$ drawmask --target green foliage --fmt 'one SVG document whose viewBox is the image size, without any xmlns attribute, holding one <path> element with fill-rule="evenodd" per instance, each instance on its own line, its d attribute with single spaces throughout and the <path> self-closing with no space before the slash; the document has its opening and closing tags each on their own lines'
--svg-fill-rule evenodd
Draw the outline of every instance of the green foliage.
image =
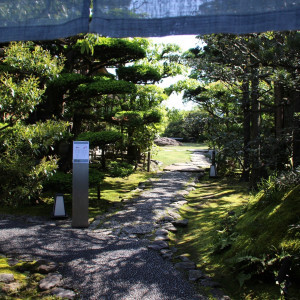
<svg viewBox="0 0 300 300">
<path fill-rule="evenodd" d="M 15 81 L 15 79 L 10 75 L 4 74 L 0 74 L 0 80 L 1 84 L 0 89 L 0 112 L 3 117 L 3 121 L 8 123 L 11 126 L 19 120 L 28 117 L 29 113 L 33 112 L 35 107 L 41 100 L 44 90 L 39 88 L 39 80 L 33 76 L 29 76 L 19 81 Z"/>
<path fill-rule="evenodd" d="M 77 140 L 82 141 L 89 141 L 90 143 L 90 147 L 93 148 L 97 147 L 97 146 L 101 148 L 108 144 L 117 142 L 118 141 L 122 139 L 122 134 L 116 131 L 101 131 L 99 132 L 85 132 L 80 134 L 77 138 Z"/>
<path fill-rule="evenodd" d="M 192 111 L 188 112 L 184 111 L 185 112 L 179 112 L 175 110 L 168 112 L 167 116 L 169 121 L 162 136 L 183 138 L 184 141 L 190 141 L 192 140 L 198 142 L 203 142 L 205 135 L 205 131 L 207 123 L 207 119 L 206 115 L 199 110 Z"/>
<path fill-rule="evenodd" d="M 130 127 L 137 127 L 143 125 L 143 112 L 137 111 L 119 111 L 115 116 L 116 119 L 124 125 Z"/>
<path fill-rule="evenodd" d="M 95 57 L 99 60 L 102 66 L 114 66 L 120 63 L 131 62 L 145 57 L 145 50 L 141 46 L 140 42 L 137 40 L 121 39 L 101 37 L 100 36 L 88 34 L 85 39 L 79 39 L 74 49 L 78 51 L 78 55 L 81 56 L 85 54 L 90 54 Z"/>
<path fill-rule="evenodd" d="M 21 41 L 16 43 L 11 43 L 9 47 L 5 48 L 5 57 L 3 61 L 6 64 L 17 69 L 23 73 L 35 74 L 40 77 L 52 78 L 58 75 L 62 70 L 64 66 L 64 59 L 62 56 L 58 57 L 53 57 L 49 51 L 43 49 L 41 46 L 35 45 L 31 42 L 22 43 Z"/>
<path fill-rule="evenodd" d="M 63 133 L 68 125 L 63 122 L 48 121 L 44 123 L 38 123 L 33 125 L 27 126 L 20 124 L 15 125 L 13 129 L 7 129 L 3 131 L 1 136 L 2 144 L 0 148 L 1 175 L 1 187 L 2 201 L 6 204 L 15 205 L 19 205 L 24 202 L 33 202 L 39 199 L 43 186 L 43 182 L 56 170 L 58 161 L 56 157 L 49 155 L 55 142 L 64 138 Z"/>
<path fill-rule="evenodd" d="M 58 76 L 54 78 L 49 82 L 47 83 L 49 84 L 48 88 L 53 88 L 53 87 L 57 88 L 72 89 L 77 88 L 78 85 L 85 82 L 92 82 L 93 80 L 92 78 L 85 76 L 81 74 L 73 73 L 62 73 Z"/>
<path fill-rule="evenodd" d="M 95 81 L 89 84 L 80 84 L 77 89 L 77 92 L 85 96 L 89 96 L 91 97 L 99 95 L 108 94 L 121 94 L 132 93 L 136 91 L 136 89 L 135 85 L 129 82 L 120 80 L 116 80 L 104 77 L 100 77 Z"/>
<path fill-rule="evenodd" d="M 147 82 L 154 83 L 160 81 L 162 76 L 159 70 L 155 67 L 154 67 L 147 65 L 134 65 L 136 66 L 123 67 L 119 67 L 116 72 L 119 78 L 119 79 L 129 81 L 137 84 L 138 83 L 149 83 Z"/>
<path fill-rule="evenodd" d="M 64 138 L 68 124 L 63 122 L 58 122 L 50 120 L 43 123 L 39 122 L 31 125 L 25 125 L 25 121 L 41 101 L 41 97 L 44 93 L 44 88 L 41 80 L 46 81 L 57 76 L 63 67 L 63 59 L 59 57 L 52 57 L 49 51 L 44 50 L 39 46 L 34 46 L 33 43 L 12 43 L 5 49 L 3 63 L 12 65 L 12 74 L 8 73 L 0 75 L 1 84 L 0 89 L 0 111 L 2 115 L 0 129 L 0 182 L 1 204 L 13 206 L 19 206 L 23 204 L 36 203 L 40 198 L 43 187 L 43 183 L 57 168 L 58 158 L 53 155 L 54 144 Z"/>
<path fill-rule="evenodd" d="M 264 200 L 260 200 L 269 203 L 281 199 L 284 194 L 287 190 L 292 188 L 300 184 L 300 166 L 294 170 L 283 172 L 279 175 L 274 174 L 269 176 L 267 179 L 262 178 L 258 186 L 258 191 L 259 191 L 257 195 L 258 197 L 262 196 Z"/>
<path fill-rule="evenodd" d="M 71 193 L 72 191 L 72 174 L 70 173 L 65 173 L 61 171 L 56 171 L 53 175 L 48 178 L 45 181 L 43 186 L 45 191 L 52 191 L 58 193 Z"/>
<path fill-rule="evenodd" d="M 111 161 L 109 167 L 109 173 L 111 177 L 126 177 L 133 173 L 134 172 L 134 168 L 132 165 L 125 162 L 123 162 Z"/>
</svg>

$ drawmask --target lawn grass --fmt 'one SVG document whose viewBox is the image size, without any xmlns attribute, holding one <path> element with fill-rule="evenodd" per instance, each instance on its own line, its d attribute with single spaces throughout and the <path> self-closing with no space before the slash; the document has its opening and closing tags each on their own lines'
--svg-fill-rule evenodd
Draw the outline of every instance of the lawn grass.
<svg viewBox="0 0 300 300">
<path fill-rule="evenodd" d="M 274 281 L 269 283 L 263 283 L 253 279 L 245 282 L 241 288 L 235 270 L 235 262 L 239 257 L 248 256 L 262 257 L 277 248 L 279 256 L 284 251 L 295 255 L 300 253 L 299 235 L 290 233 L 290 226 L 299 224 L 300 207 L 299 198 L 299 187 L 288 193 L 276 203 L 264 203 L 260 197 L 252 198 L 249 194 L 247 186 L 231 178 L 215 179 L 205 178 L 187 198 L 188 204 L 181 208 L 181 215 L 190 221 L 187 229 L 182 229 L 175 235 L 171 235 L 172 242 L 179 250 L 179 254 L 188 254 L 192 260 L 196 262 L 197 266 L 211 276 L 223 286 L 232 299 L 263 300 L 281 299 L 279 288 Z M 298 299 L 299 290 L 294 284 L 289 290 L 291 299 Z"/>
<path fill-rule="evenodd" d="M 183 143 L 182 146 L 165 146 L 157 147 L 156 153 L 154 154 L 152 158 L 159 161 L 163 163 L 162 167 L 168 166 L 174 163 L 181 163 L 188 162 L 190 161 L 191 149 L 198 150 L 203 150 L 208 148 L 205 144 L 195 143 Z"/>
<path fill-rule="evenodd" d="M 131 199 L 137 196 L 139 192 L 137 189 L 139 183 L 144 182 L 151 178 L 155 177 L 155 174 L 151 172 L 136 172 L 124 178 L 120 178 L 106 177 L 101 183 L 101 199 L 99 202 L 97 199 L 97 191 L 93 188 L 89 190 L 89 216 L 93 218 L 97 215 L 105 213 L 113 204 L 125 199 Z"/>
</svg>

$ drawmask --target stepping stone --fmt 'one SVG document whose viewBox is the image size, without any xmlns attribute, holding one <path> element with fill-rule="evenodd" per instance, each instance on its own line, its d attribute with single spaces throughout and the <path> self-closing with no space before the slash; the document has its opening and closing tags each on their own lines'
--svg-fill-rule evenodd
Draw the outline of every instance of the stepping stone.
<svg viewBox="0 0 300 300">
<path fill-rule="evenodd" d="M 10 283 L 14 281 L 15 279 L 13 274 L 9 273 L 1 273 L 0 276 L 0 282 L 6 283 Z"/>
<path fill-rule="evenodd" d="M 134 227 L 132 226 L 124 227 L 123 230 L 125 233 L 130 234 L 144 234 L 151 233 L 154 229 L 153 225 L 151 224 L 144 224 L 142 225 L 138 225 Z"/>
<path fill-rule="evenodd" d="M 178 258 L 183 262 L 192 262 L 187 256 L 183 255 L 180 255 L 176 258 Z"/>
<path fill-rule="evenodd" d="M 172 253 L 165 253 L 167 254 L 163 254 L 162 256 L 164 259 L 171 260 L 172 258 Z"/>
<path fill-rule="evenodd" d="M 22 286 L 23 285 L 19 282 L 17 281 L 15 282 L 10 282 L 12 283 L 5 284 L 1 287 L 2 291 L 6 292 L 7 293 L 14 293 L 18 291 Z"/>
<path fill-rule="evenodd" d="M 148 246 L 149 249 L 158 250 L 158 251 L 162 249 L 165 249 L 169 247 L 168 243 L 164 241 L 156 241 L 154 242 L 149 245 Z"/>
<path fill-rule="evenodd" d="M 184 220 L 177 220 L 172 222 L 173 225 L 179 227 L 185 227 L 187 226 L 189 221 L 186 219 L 182 219 Z"/>
<path fill-rule="evenodd" d="M 205 276 L 205 274 L 200 270 L 189 270 L 189 280 L 191 281 L 195 281 L 201 278 L 204 278 Z"/>
<path fill-rule="evenodd" d="M 160 235 L 168 235 L 169 231 L 168 233 L 168 230 L 164 229 L 160 229 L 156 230 L 155 234 L 159 236 Z"/>
<path fill-rule="evenodd" d="M 169 210 L 168 212 L 171 217 L 176 220 L 176 219 L 180 219 L 181 217 L 181 215 L 174 210 Z"/>
<path fill-rule="evenodd" d="M 220 287 L 220 284 L 211 280 L 212 279 L 207 278 L 205 279 L 200 280 L 200 284 L 205 287 Z"/>
<path fill-rule="evenodd" d="M 178 262 L 180 263 L 176 263 L 175 266 L 174 264 L 175 268 L 179 269 L 188 270 L 195 269 L 196 266 L 194 262 Z"/>
<path fill-rule="evenodd" d="M 174 221 L 174 218 L 171 216 L 165 216 L 167 215 L 164 216 L 157 221 L 160 222 L 170 222 Z"/>
<path fill-rule="evenodd" d="M 163 228 L 171 232 L 177 232 L 177 228 L 171 223 L 167 223 Z"/>
<path fill-rule="evenodd" d="M 186 196 L 190 193 L 189 192 L 185 190 L 177 192 L 177 195 Z"/>
<path fill-rule="evenodd" d="M 155 237 L 155 241 L 167 241 L 171 239 L 166 235 L 158 235 Z"/>
<path fill-rule="evenodd" d="M 62 275 L 60 274 L 53 274 L 49 275 L 40 281 L 39 285 L 40 289 L 44 290 L 48 290 L 59 285 L 61 281 L 62 277 Z"/>
<path fill-rule="evenodd" d="M 51 290 L 51 294 L 57 297 L 58 297 L 65 299 L 73 299 L 76 295 L 74 291 L 65 289 L 63 288 L 55 288 Z"/>
<path fill-rule="evenodd" d="M 52 262 L 44 260 L 40 260 L 36 262 L 36 265 L 35 270 L 40 273 L 45 274 L 47 274 L 56 271 L 58 266 L 55 262 Z"/>
</svg>

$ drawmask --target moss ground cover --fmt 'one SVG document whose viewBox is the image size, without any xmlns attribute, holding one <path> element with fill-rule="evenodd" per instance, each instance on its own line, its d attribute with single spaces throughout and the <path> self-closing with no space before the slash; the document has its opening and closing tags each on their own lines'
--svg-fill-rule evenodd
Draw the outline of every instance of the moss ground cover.
<svg viewBox="0 0 300 300">
<path fill-rule="evenodd" d="M 6 257 L 0 257 L 0 273 L 6 273 L 13 274 L 15 280 L 12 284 L 8 284 L 0 283 L 0 299 L 6 300 L 21 299 L 33 299 L 54 300 L 59 298 L 49 295 L 39 290 L 38 285 L 39 281 L 46 276 L 39 273 L 33 271 L 35 262 L 24 262 L 20 261 L 17 265 L 11 266 L 9 265 Z"/>
<path fill-rule="evenodd" d="M 268 202 L 261 194 L 254 198 L 250 196 L 247 186 L 232 179 L 211 179 L 205 178 L 187 198 L 189 203 L 181 209 L 182 216 L 191 220 L 187 229 L 181 229 L 177 234 L 172 236 L 172 241 L 179 248 L 180 254 L 188 253 L 198 266 L 222 284 L 233 299 L 263 299 L 267 300 L 280 299 L 280 291 L 279 286 L 275 284 L 275 277 L 280 267 L 280 258 L 288 254 L 295 258 L 300 252 L 300 243 L 298 230 L 300 207 L 299 186 L 286 193 L 278 201 Z M 289 299 L 297 299 L 300 291 L 294 281 L 289 289 Z M 263 276 L 257 273 L 257 268 L 262 272 Z M 296 266 L 292 272 L 297 273 Z"/>
</svg>

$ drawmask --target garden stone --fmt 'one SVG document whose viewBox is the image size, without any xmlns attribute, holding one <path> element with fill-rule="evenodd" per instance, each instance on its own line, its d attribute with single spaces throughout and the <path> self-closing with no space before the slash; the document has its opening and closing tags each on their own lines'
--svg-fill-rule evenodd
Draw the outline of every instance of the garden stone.
<svg viewBox="0 0 300 300">
<path fill-rule="evenodd" d="M 180 255 L 176 258 L 179 258 L 181 261 L 186 262 L 192 262 L 187 256 L 183 255 Z"/>
<path fill-rule="evenodd" d="M 159 250 L 164 249 L 169 247 L 168 243 L 164 241 L 156 241 L 152 243 L 153 244 L 148 245 L 148 248 L 155 250 Z"/>
<path fill-rule="evenodd" d="M 63 298 L 66 299 L 73 299 L 76 295 L 74 291 L 65 289 L 63 288 L 55 288 L 51 290 L 51 294 L 57 297 Z"/>
<path fill-rule="evenodd" d="M 189 191 L 193 191 L 197 189 L 194 187 L 188 187 L 187 190 L 187 191 L 191 192 Z"/>
<path fill-rule="evenodd" d="M 200 279 L 200 284 L 205 287 L 220 287 L 220 284 L 211 280 L 212 279 L 206 278 L 201 280 Z"/>
<path fill-rule="evenodd" d="M 180 191 L 176 194 L 183 196 L 186 196 L 190 193 L 188 191 L 184 190 Z"/>
<path fill-rule="evenodd" d="M 154 240 L 157 241 L 167 241 L 171 239 L 167 236 L 165 235 L 157 235 Z"/>
<path fill-rule="evenodd" d="M 167 254 L 163 254 L 162 256 L 164 259 L 171 260 L 172 258 L 172 253 L 165 253 Z"/>
<path fill-rule="evenodd" d="M 19 262 L 19 260 L 18 259 L 10 258 L 8 259 L 8 263 L 10 266 L 14 266 L 18 264 Z"/>
<path fill-rule="evenodd" d="M 222 290 L 215 288 L 214 289 L 210 289 L 210 291 L 212 295 L 215 298 L 213 299 L 220 300 L 230 300 L 232 299 L 228 296 L 223 294 L 225 293 Z"/>
<path fill-rule="evenodd" d="M 14 281 L 15 279 L 13 274 L 9 273 L 1 273 L 0 276 L 0 282 L 6 283 L 10 283 Z"/>
<path fill-rule="evenodd" d="M 171 247 L 170 250 L 174 253 L 176 253 L 178 250 L 179 249 L 175 247 Z"/>
<path fill-rule="evenodd" d="M 176 220 L 176 219 L 180 219 L 181 217 L 181 215 L 174 210 L 172 210 L 168 211 L 169 214 L 172 218 Z"/>
<path fill-rule="evenodd" d="M 40 260 L 38 261 L 37 261 L 35 270 L 40 273 L 45 274 L 47 274 L 56 271 L 58 266 L 55 262 L 52 262 L 44 260 Z"/>
<path fill-rule="evenodd" d="M 62 275 L 60 274 L 51 274 L 49 275 L 40 281 L 39 285 L 40 289 L 44 290 L 48 290 L 59 285 L 61 281 L 62 277 Z"/>
<path fill-rule="evenodd" d="M 162 217 L 157 221 L 160 222 L 170 222 L 174 221 L 174 218 L 172 216 L 168 216 L 166 215 Z"/>
<path fill-rule="evenodd" d="M 187 226 L 189 221 L 186 219 L 182 219 L 184 220 L 176 220 L 172 222 L 173 225 L 179 227 L 185 227 Z"/>
<path fill-rule="evenodd" d="M 189 270 L 189 280 L 191 281 L 195 281 L 201 278 L 204 278 L 205 276 L 205 274 L 200 270 Z"/>
<path fill-rule="evenodd" d="M 169 231 L 168 233 L 168 230 L 164 229 L 160 229 L 156 230 L 155 234 L 159 236 L 160 235 L 168 235 Z"/>
<path fill-rule="evenodd" d="M 9 293 L 13 293 L 19 290 L 21 287 L 22 286 L 21 283 L 16 281 L 17 282 L 13 282 L 6 284 L 4 284 L 1 288 L 4 292 Z"/>
<path fill-rule="evenodd" d="M 163 228 L 166 230 L 170 231 L 171 232 L 177 232 L 177 228 L 171 223 L 167 223 Z"/>
<path fill-rule="evenodd" d="M 179 269 L 188 270 L 195 269 L 195 267 L 196 267 L 194 262 L 180 262 L 175 264 L 175 268 Z"/>
</svg>

